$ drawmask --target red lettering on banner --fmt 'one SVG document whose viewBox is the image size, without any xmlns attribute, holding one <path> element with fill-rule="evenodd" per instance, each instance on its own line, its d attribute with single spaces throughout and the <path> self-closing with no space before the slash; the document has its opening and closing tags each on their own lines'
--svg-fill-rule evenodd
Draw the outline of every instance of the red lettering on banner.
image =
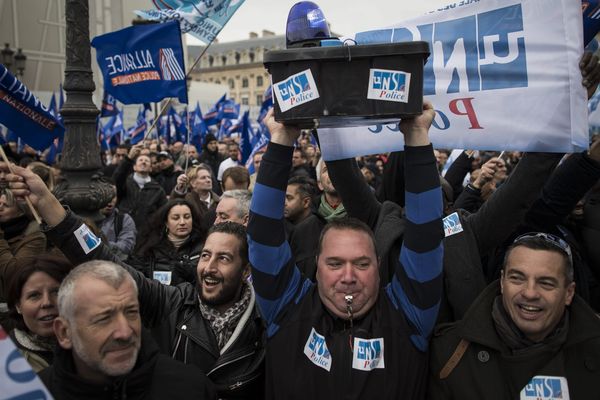
<svg viewBox="0 0 600 400">
<path fill-rule="evenodd" d="M 122 75 L 111 78 L 111 82 L 113 86 L 126 85 L 140 82 L 144 81 L 155 80 L 161 80 L 160 74 L 156 71 L 141 71 L 143 72 L 138 72 L 126 75 Z"/>
<path fill-rule="evenodd" d="M 463 98 L 457 99 L 450 101 L 449 105 L 449 109 L 453 114 L 458 115 L 463 115 L 467 116 L 471 125 L 468 129 L 484 129 L 479 123 L 472 103 L 473 97 L 469 98 Z M 459 103 L 464 106 L 464 111 L 459 110 Z"/>
<path fill-rule="evenodd" d="M 57 123 L 51 119 L 44 116 L 26 105 L 17 101 L 7 93 L 1 90 L 0 91 L 0 99 L 17 110 L 26 116 L 46 129 L 50 130 L 50 131 L 54 129 Z"/>
</svg>

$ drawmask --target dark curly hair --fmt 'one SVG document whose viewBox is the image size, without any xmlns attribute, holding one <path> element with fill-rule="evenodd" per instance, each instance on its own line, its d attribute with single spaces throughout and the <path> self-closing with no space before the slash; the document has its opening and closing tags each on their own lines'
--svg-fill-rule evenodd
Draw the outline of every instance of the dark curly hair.
<svg viewBox="0 0 600 400">
<path fill-rule="evenodd" d="M 203 243 L 206 239 L 207 233 L 207 228 L 206 223 L 202 218 L 197 206 L 184 199 L 179 198 L 177 199 L 171 199 L 154 213 L 150 217 L 147 224 L 141 227 L 136 241 L 136 245 L 133 254 L 139 257 L 151 256 L 151 249 L 164 241 L 169 241 L 165 227 L 170 210 L 176 206 L 186 206 L 191 210 L 192 218 L 192 230 L 191 235 L 193 240 L 197 240 Z"/>
</svg>

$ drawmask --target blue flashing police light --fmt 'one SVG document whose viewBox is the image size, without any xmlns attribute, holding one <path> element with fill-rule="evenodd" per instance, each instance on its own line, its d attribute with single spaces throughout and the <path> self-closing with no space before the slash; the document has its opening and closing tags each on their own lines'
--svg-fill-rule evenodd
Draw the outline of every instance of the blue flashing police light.
<svg viewBox="0 0 600 400">
<path fill-rule="evenodd" d="M 288 15 L 286 30 L 286 44 L 287 48 L 320 46 L 321 39 L 330 39 L 331 36 L 328 24 L 322 11 L 317 4 L 310 1 L 302 1 L 292 6 Z"/>
</svg>

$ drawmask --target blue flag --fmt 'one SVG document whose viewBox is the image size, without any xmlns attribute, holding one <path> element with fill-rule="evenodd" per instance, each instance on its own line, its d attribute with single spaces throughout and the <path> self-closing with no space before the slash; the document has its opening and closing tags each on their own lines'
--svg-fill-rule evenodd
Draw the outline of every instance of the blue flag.
<svg viewBox="0 0 600 400">
<path fill-rule="evenodd" d="M 206 126 L 217 125 L 220 121 L 220 114 L 221 104 L 226 101 L 226 94 L 224 94 L 209 110 L 203 117 L 205 122 Z"/>
<path fill-rule="evenodd" d="M 257 139 L 254 144 L 251 152 L 245 164 L 250 174 L 252 174 L 255 172 L 254 167 L 253 158 L 256 153 L 260 150 L 264 148 L 269 142 L 269 138 L 260 131 L 255 135 L 256 139 Z"/>
<path fill-rule="evenodd" d="M 249 113 L 250 112 L 246 111 L 243 116 L 241 120 L 241 138 L 240 143 L 241 163 L 245 165 L 252 151 L 252 146 L 251 141 L 253 134 L 249 119 Z"/>
<path fill-rule="evenodd" d="M 147 126 L 147 122 L 145 116 L 145 109 L 141 108 L 138 113 L 136 121 L 136 125 L 129 129 L 128 134 L 130 138 L 132 146 L 142 141 L 146 133 Z"/>
<path fill-rule="evenodd" d="M 114 116 L 118 114 L 117 101 L 112 95 L 105 91 L 103 97 L 101 108 L 101 112 L 100 117 L 105 117 Z"/>
<path fill-rule="evenodd" d="M 231 120 L 227 119 L 223 119 L 225 120 L 221 120 L 221 122 L 217 136 L 217 140 L 221 140 L 225 137 L 228 136 L 228 132 L 232 125 L 232 124 Z"/>
<path fill-rule="evenodd" d="M 270 84 L 269 86 L 265 91 L 263 96 L 263 100 L 259 113 L 257 120 L 259 123 L 263 120 L 270 108 L 274 107 L 273 106 L 272 88 Z"/>
<path fill-rule="evenodd" d="M 54 139 L 58 137 L 63 138 L 65 129 L 61 122 L 49 112 L 49 110 L 30 92 L 26 86 L 10 73 L 4 65 L 0 64 L 0 122 L 13 131 L 28 145 L 37 150 L 42 151 L 50 146 Z"/>
<path fill-rule="evenodd" d="M 95 37 L 91 43 L 97 52 L 97 61 L 104 78 L 104 90 L 124 104 L 136 104 L 150 102 L 157 102 L 167 97 L 177 97 L 181 103 L 188 103 L 187 94 L 185 68 L 179 24 L 175 22 L 133 26 L 114 32 Z"/>
<path fill-rule="evenodd" d="M 228 99 L 221 103 L 219 111 L 219 119 L 238 119 L 239 117 L 240 105 L 235 103 L 234 99 Z"/>
<path fill-rule="evenodd" d="M 48 108 L 49 113 L 53 116 L 57 118 L 58 118 L 58 110 L 55 97 L 55 93 L 53 92 Z"/>
<path fill-rule="evenodd" d="M 50 165 L 52 165 L 56 163 L 57 162 L 57 158 L 62 152 L 64 141 L 62 138 L 56 138 L 50 147 L 46 157 L 46 163 Z"/>
<path fill-rule="evenodd" d="M 202 117 L 202 113 L 198 101 L 196 107 L 191 117 L 191 125 L 190 123 L 191 131 L 191 137 L 190 141 L 196 148 L 199 154 L 202 152 L 202 146 L 203 140 L 207 132 L 207 128 Z"/>
</svg>

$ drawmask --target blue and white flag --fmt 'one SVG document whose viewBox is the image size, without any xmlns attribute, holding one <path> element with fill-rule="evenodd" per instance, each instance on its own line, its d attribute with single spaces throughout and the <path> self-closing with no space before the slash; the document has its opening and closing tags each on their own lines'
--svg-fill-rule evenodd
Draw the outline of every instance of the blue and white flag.
<svg viewBox="0 0 600 400">
<path fill-rule="evenodd" d="M 1 395 L 2 399 L 44 399 L 51 400 L 53 398 L 31 367 L 21 354 L 6 332 L 0 326 L 0 364 L 3 366 L 0 369 L 0 387 L 2 391 Z"/>
<path fill-rule="evenodd" d="M 65 129 L 61 122 L 54 116 L 49 111 L 41 102 L 27 87 L 8 71 L 4 65 L 0 64 L 0 123 L 4 124 L 7 128 L 15 132 L 22 140 L 22 141 L 38 151 L 42 151 L 50 146 L 54 139 L 58 137 L 63 138 Z"/>
<path fill-rule="evenodd" d="M 476 2 L 457 2 L 432 13 L 399 23 L 393 27 L 355 34 L 355 39 L 359 44 L 422 40 L 429 43 L 431 54 L 424 68 L 424 96 L 434 104 L 436 116 L 429 134 L 432 142 L 437 148 L 462 148 L 485 150 L 572 152 L 588 148 L 587 107 L 586 91 L 583 86 L 579 63 L 583 49 L 582 2 L 570 0 L 488 0 Z M 403 149 L 403 138 L 396 124 L 342 129 L 318 129 L 324 159 L 330 160 Z"/>
<path fill-rule="evenodd" d="M 239 119 L 240 104 L 236 104 L 233 99 L 227 99 L 220 105 L 219 114 L 220 119 Z"/>
<path fill-rule="evenodd" d="M 205 43 L 209 43 L 213 41 L 231 17 L 244 2 L 244 0 L 191 0 L 187 1 L 169 0 L 161 0 L 152 2 L 156 8 L 155 10 L 136 10 L 135 13 L 144 19 L 163 22 L 166 21 L 177 20 L 180 24 L 182 33 L 189 33 Z"/>
<path fill-rule="evenodd" d="M 270 141 L 268 137 L 260 130 L 255 136 L 257 139 L 247 160 L 246 161 L 245 165 L 251 175 L 255 172 L 254 167 L 253 158 L 256 153 L 260 150 L 265 148 Z"/>
<path fill-rule="evenodd" d="M 202 152 L 202 144 L 207 132 L 207 128 L 202 117 L 202 113 L 198 101 L 196 107 L 191 117 L 191 137 L 190 141 L 196 148 L 199 154 Z"/>
<path fill-rule="evenodd" d="M 145 116 L 145 109 L 142 107 L 139 111 L 136 121 L 136 125 L 135 125 L 129 129 L 128 133 L 132 146 L 142 141 L 146 133 L 147 126 L 147 122 Z"/>
<path fill-rule="evenodd" d="M 91 43 L 97 52 L 97 61 L 104 78 L 104 90 L 124 104 L 137 104 L 151 102 L 157 102 L 167 97 L 177 97 L 181 103 L 187 103 L 186 77 L 181 38 L 179 26 L 175 21 L 170 23 L 133 26 L 114 32 L 95 37 Z"/>
<path fill-rule="evenodd" d="M 252 145 L 251 140 L 254 135 L 249 119 L 249 113 L 247 110 L 243 115 L 241 122 L 240 148 L 241 158 L 241 164 L 245 165 L 252 151 Z"/>
<path fill-rule="evenodd" d="M 263 99 L 257 120 L 260 124 L 264 118 L 269 110 L 269 109 L 273 107 L 273 102 L 272 87 L 270 84 L 269 86 L 265 91 L 263 95 Z"/>
<path fill-rule="evenodd" d="M 112 95 L 105 91 L 103 97 L 101 108 L 101 112 L 100 117 L 105 117 L 114 116 L 119 113 L 117 106 L 117 101 Z"/>
<path fill-rule="evenodd" d="M 226 100 L 226 94 L 224 94 L 209 110 L 203 117 L 206 126 L 217 125 L 220 121 L 221 114 L 220 113 L 221 106 Z"/>
</svg>

